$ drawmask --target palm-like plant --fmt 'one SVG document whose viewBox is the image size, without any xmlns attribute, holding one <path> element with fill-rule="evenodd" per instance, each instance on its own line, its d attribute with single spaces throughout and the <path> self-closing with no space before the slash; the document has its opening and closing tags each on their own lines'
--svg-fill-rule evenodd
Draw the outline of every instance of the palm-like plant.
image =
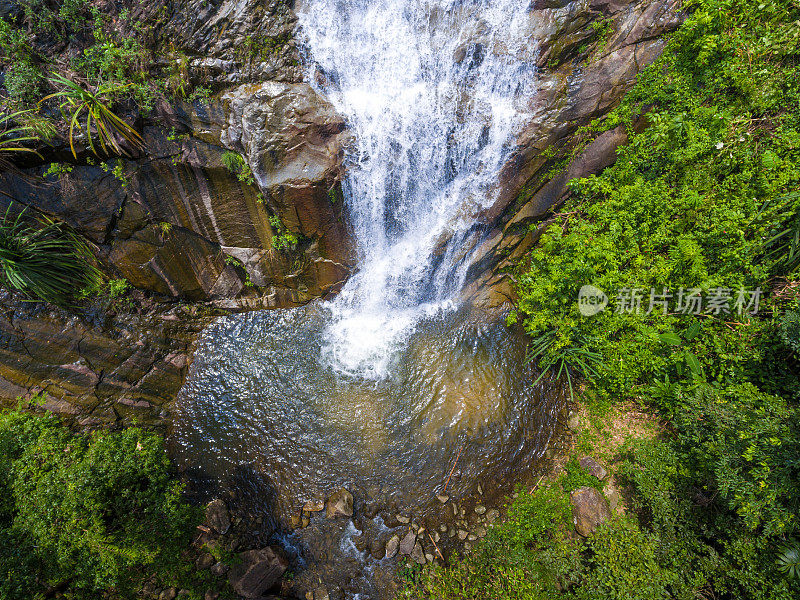
<svg viewBox="0 0 800 600">
<path fill-rule="evenodd" d="M 69 140 L 73 156 L 77 157 L 74 145 L 74 132 L 76 125 L 79 130 L 85 129 L 90 148 L 94 154 L 100 156 L 94 138 L 95 132 L 101 149 L 104 154 L 116 153 L 122 155 L 129 155 L 119 142 L 125 139 L 133 148 L 143 149 L 145 145 L 141 135 L 130 125 L 112 111 L 108 105 L 107 97 L 129 86 L 115 83 L 100 84 L 95 93 L 85 89 L 77 83 L 63 76 L 54 73 L 51 80 L 54 85 L 62 87 L 61 91 L 46 96 L 40 103 L 52 98 L 62 98 L 61 109 L 69 113 L 68 119 L 70 123 Z"/>
<path fill-rule="evenodd" d="M 581 340 L 562 347 L 558 343 L 557 329 L 552 329 L 535 338 L 525 359 L 529 362 L 537 359 L 541 372 L 534 383 L 538 383 L 546 373 L 553 372 L 558 379 L 565 375 L 569 387 L 570 397 L 574 402 L 574 395 L 573 376 L 580 375 L 585 378 L 599 375 L 596 368 L 602 363 L 602 357 L 599 353 L 588 350 Z"/>
<path fill-rule="evenodd" d="M 24 220 L 25 209 L 13 218 L 10 204 L 0 224 L 0 278 L 6 285 L 27 295 L 61 306 L 67 306 L 85 289 L 98 287 L 102 282 L 102 274 L 92 263 L 92 256 L 87 246 L 73 234 L 66 230 L 59 224 L 45 217 L 41 217 L 36 227 Z"/>
<path fill-rule="evenodd" d="M 778 555 L 777 564 L 779 570 L 790 579 L 796 579 L 800 578 L 800 546 L 795 542 L 781 548 Z"/>
<path fill-rule="evenodd" d="M 0 114 L 0 171 L 14 170 L 14 166 L 9 159 L 9 155 L 20 152 L 25 152 L 39 155 L 36 150 L 25 146 L 25 142 L 30 142 L 39 140 L 40 138 L 30 126 L 22 125 L 14 125 L 32 112 L 30 110 L 13 112 Z"/>
</svg>

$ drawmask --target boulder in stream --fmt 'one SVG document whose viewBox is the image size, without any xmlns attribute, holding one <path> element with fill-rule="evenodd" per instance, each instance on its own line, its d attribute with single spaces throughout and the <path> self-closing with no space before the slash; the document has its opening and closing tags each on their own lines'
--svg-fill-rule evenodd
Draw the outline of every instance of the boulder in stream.
<svg viewBox="0 0 800 600">
<path fill-rule="evenodd" d="M 343 488 L 334 493 L 328 498 L 326 510 L 326 518 L 334 518 L 343 516 L 348 517 L 353 517 L 353 495 L 347 490 Z"/>
<path fill-rule="evenodd" d="M 388 541 L 385 548 L 385 558 L 393 558 L 398 552 L 400 541 L 399 535 L 393 535 Z"/>
<path fill-rule="evenodd" d="M 413 531 L 409 531 L 402 539 L 399 544 L 399 550 L 400 554 L 405 555 L 410 555 L 414 547 L 416 540 L 416 535 Z"/>
</svg>

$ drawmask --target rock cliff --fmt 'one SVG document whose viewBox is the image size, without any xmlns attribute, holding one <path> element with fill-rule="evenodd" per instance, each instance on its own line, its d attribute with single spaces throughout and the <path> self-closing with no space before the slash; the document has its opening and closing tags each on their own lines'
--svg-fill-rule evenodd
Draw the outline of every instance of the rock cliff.
<svg viewBox="0 0 800 600">
<path fill-rule="evenodd" d="M 73 163 L 72 171 L 58 178 L 27 178 L 6 172 L 0 181 L 0 211 L 12 200 L 65 222 L 92 244 L 110 276 L 123 278 L 161 304 L 140 314 L 74 314 L 24 302 L 12 294 L 3 295 L 4 315 L 0 323 L 0 396 L 7 401 L 30 391 L 47 390 L 47 407 L 75 417 L 87 426 L 135 419 L 161 422 L 185 375 L 192 342 L 202 322 L 183 310 L 183 301 L 234 310 L 295 306 L 336 292 L 354 267 L 354 250 L 341 197 L 342 159 L 348 139 L 346 121 L 301 78 L 292 3 L 244 0 L 215 2 L 178 1 L 136 5 L 136 17 L 149 25 L 155 38 L 188 56 L 187 75 L 213 89 L 211 99 L 171 104 L 160 102 L 149 116 L 133 114 L 146 141 L 146 151 L 136 157 L 90 164 L 86 155 L 73 159 L 67 146 L 55 146 L 24 168 L 28 175 L 41 176 L 50 162 Z M 663 36 L 680 24 L 679 0 L 532 0 L 529 11 L 532 57 L 540 68 L 539 93 L 531 101 L 532 122 L 518 137 L 515 155 L 502 172 L 498 200 L 478 218 L 489 232 L 470 269 L 470 294 L 486 305 L 498 305 L 513 293 L 502 271 L 530 249 L 549 210 L 564 198 L 568 179 L 596 172 L 613 162 L 616 148 L 627 140 L 625 130 L 615 129 L 590 140 L 575 132 L 616 106 L 639 72 L 664 49 Z M 246 172 L 232 173 L 225 158 L 229 151 L 244 157 Z M 287 232 L 298 239 L 296 244 L 275 243 Z"/>
</svg>

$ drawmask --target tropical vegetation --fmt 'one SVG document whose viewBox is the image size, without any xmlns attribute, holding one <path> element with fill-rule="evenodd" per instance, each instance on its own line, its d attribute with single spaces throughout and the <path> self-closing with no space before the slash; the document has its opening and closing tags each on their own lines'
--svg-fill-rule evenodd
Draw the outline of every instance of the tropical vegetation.
<svg viewBox="0 0 800 600">
<path fill-rule="evenodd" d="M 514 272 L 521 300 L 511 319 L 521 323 L 532 338 L 531 357 L 551 376 L 568 376 L 584 409 L 600 421 L 621 402 L 636 402 L 665 421 L 661 437 L 631 443 L 616 457 L 615 476 L 631 493 L 626 516 L 615 517 L 586 540 L 576 535 L 567 519 L 567 491 L 554 480 L 512 502 L 509 522 L 495 529 L 479 548 L 448 569 L 434 568 L 412 573 L 406 598 L 626 598 L 788 599 L 800 597 L 798 562 L 800 526 L 800 349 L 798 258 L 800 231 L 800 3 L 774 0 L 694 0 L 683 3 L 688 19 L 672 37 L 662 58 L 644 72 L 619 108 L 581 133 L 591 136 L 623 125 L 630 142 L 619 150 L 616 163 L 600 175 L 572 181 L 570 198 L 542 227 L 540 241 Z M 585 284 L 608 295 L 608 307 L 588 317 L 579 311 L 578 294 Z M 603 440 L 585 440 L 576 451 L 587 452 Z"/>
<path fill-rule="evenodd" d="M 199 518 L 198 510 L 185 502 L 160 436 L 133 427 L 120 432 L 73 433 L 51 414 L 34 414 L 27 410 L 16 409 L 0 412 L 0 599 L 29 600 L 59 593 L 69 598 L 132 598 L 146 579 L 155 576 L 166 585 L 192 586 L 187 581 L 187 566 L 180 561 L 181 552 L 187 548 Z M 191 597 L 200 598 L 202 590 Z"/>
</svg>

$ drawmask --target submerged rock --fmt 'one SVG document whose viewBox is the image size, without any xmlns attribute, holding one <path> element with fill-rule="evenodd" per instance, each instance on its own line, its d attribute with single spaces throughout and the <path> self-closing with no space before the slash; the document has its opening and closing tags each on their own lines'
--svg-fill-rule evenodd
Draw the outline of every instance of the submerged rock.
<svg viewBox="0 0 800 600">
<path fill-rule="evenodd" d="M 208 504 L 206 508 L 206 523 L 216 532 L 223 535 L 227 533 L 231 525 L 230 517 L 225 503 L 220 499 L 215 499 Z"/>
<path fill-rule="evenodd" d="M 353 495 L 347 490 L 342 488 L 329 497 L 327 502 L 326 513 L 326 518 L 348 517 L 352 517 L 353 513 Z"/>
<path fill-rule="evenodd" d="M 323 510 L 325 506 L 324 500 L 320 499 L 313 499 L 305 502 L 302 508 L 303 512 L 319 512 Z"/>
<path fill-rule="evenodd" d="M 611 513 L 605 500 L 598 490 L 592 487 L 582 487 L 572 493 L 571 500 L 573 507 L 573 521 L 577 532 L 584 537 L 588 537 L 601 524 L 605 522 L 611 517 Z"/>
</svg>

